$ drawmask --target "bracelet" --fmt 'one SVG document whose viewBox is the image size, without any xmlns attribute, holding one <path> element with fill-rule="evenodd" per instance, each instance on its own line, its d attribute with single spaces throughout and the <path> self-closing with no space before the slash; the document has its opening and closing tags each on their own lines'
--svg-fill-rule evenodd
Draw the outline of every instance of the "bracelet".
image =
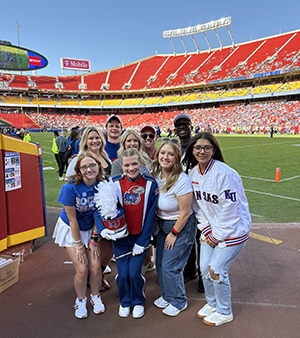
<svg viewBox="0 0 300 338">
<path fill-rule="evenodd" d="M 172 229 L 172 233 L 175 237 L 176 236 L 180 233 L 174 229 L 174 226 Z"/>
<path fill-rule="evenodd" d="M 84 247 L 83 243 L 80 247 L 75 246 L 75 249 L 78 250 L 82 249 Z"/>
<path fill-rule="evenodd" d="M 75 244 L 77 244 L 83 241 L 81 239 L 77 241 L 74 241 Z"/>
<path fill-rule="evenodd" d="M 98 246 L 100 244 L 98 243 L 94 244 L 94 242 L 93 244 L 91 239 L 90 241 L 90 245 L 91 244 L 94 246 Z"/>
<path fill-rule="evenodd" d="M 91 240 L 92 239 L 96 242 L 98 242 L 98 235 L 96 236 L 91 236 Z"/>
</svg>

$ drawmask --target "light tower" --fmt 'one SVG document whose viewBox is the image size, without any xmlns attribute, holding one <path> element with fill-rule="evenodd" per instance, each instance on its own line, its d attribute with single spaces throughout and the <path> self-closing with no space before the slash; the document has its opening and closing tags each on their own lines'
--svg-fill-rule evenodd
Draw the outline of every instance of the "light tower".
<svg viewBox="0 0 300 338">
<path fill-rule="evenodd" d="M 232 46 L 234 47 L 234 41 L 231 33 L 228 26 L 231 25 L 231 16 L 226 18 L 222 18 L 218 20 L 203 24 L 200 24 L 196 26 L 179 29 L 163 31 L 163 38 L 169 38 L 175 55 L 176 55 L 176 51 L 173 42 L 171 38 L 180 37 L 186 54 L 187 54 L 186 46 L 185 45 L 183 39 L 184 36 L 192 36 L 196 49 L 197 53 L 199 53 L 199 48 L 194 36 L 196 34 L 203 33 L 205 38 L 208 45 L 209 51 L 211 51 L 211 46 L 205 32 L 209 31 L 214 30 L 217 36 L 218 40 L 220 44 L 220 49 L 222 49 L 223 45 L 219 36 L 217 29 L 224 27 L 226 27 L 232 42 Z"/>
</svg>

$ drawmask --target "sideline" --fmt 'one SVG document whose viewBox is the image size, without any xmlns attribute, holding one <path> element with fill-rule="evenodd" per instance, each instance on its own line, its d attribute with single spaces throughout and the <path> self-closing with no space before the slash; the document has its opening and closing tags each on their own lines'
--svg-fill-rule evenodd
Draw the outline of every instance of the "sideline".
<svg viewBox="0 0 300 338">
<path fill-rule="evenodd" d="M 265 178 L 252 177 L 240 175 L 240 177 L 245 178 L 257 180 L 259 180 L 271 182 L 275 182 L 275 181 L 276 180 L 264 179 Z M 281 182 L 277 182 L 275 183 L 279 183 L 285 181 L 287 181 L 298 178 L 300 177 L 300 175 L 296 176 L 295 176 L 288 178 L 282 179 L 279 181 Z"/>
<path fill-rule="evenodd" d="M 279 198 L 291 200 L 300 202 L 300 199 L 296 199 L 296 198 L 289 197 L 278 195 L 273 194 L 264 192 L 257 191 L 248 189 L 244 189 L 245 191 L 261 194 L 270 196 L 274 197 L 278 197 Z"/>
</svg>

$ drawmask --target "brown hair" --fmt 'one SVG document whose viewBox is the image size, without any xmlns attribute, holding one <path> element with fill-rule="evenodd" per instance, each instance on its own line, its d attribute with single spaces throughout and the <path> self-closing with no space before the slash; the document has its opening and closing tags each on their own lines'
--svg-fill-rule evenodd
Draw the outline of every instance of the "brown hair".
<svg viewBox="0 0 300 338">
<path fill-rule="evenodd" d="M 185 156 L 183 160 L 183 163 L 186 167 L 186 171 L 190 170 L 198 164 L 198 162 L 195 158 L 193 154 L 193 148 L 196 143 L 199 139 L 204 139 L 208 140 L 213 147 L 214 151 L 215 151 L 212 157 L 213 159 L 218 160 L 225 163 L 219 144 L 217 140 L 211 133 L 205 132 L 201 132 L 192 137 L 192 138 L 190 142 L 186 151 Z"/>
<path fill-rule="evenodd" d="M 81 152 L 78 157 L 77 160 L 74 170 L 75 172 L 74 174 L 68 177 L 68 183 L 72 183 L 76 185 L 78 185 L 82 183 L 83 177 L 80 171 L 80 166 L 81 162 L 85 157 L 89 157 L 91 158 L 98 164 L 99 172 L 96 178 L 99 182 L 104 180 L 103 172 L 102 167 L 100 162 L 94 154 L 90 152 Z"/>
</svg>

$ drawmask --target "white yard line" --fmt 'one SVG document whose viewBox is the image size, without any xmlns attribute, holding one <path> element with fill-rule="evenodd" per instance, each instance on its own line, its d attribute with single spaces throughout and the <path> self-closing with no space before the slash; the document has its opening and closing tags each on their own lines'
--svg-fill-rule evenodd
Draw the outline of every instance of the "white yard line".
<svg viewBox="0 0 300 338">
<path fill-rule="evenodd" d="M 291 180 L 297 178 L 299 178 L 300 176 L 299 174 L 298 176 L 296 176 L 284 179 L 281 179 L 280 182 L 285 181 Z"/>
<path fill-rule="evenodd" d="M 245 148 L 252 147 L 265 146 L 269 146 L 281 144 L 285 144 L 289 143 L 290 145 L 290 142 L 276 142 L 276 143 L 260 144 L 247 145 L 241 146 L 222 148 L 222 150 L 229 149 Z"/>
<path fill-rule="evenodd" d="M 264 192 L 256 191 L 248 189 L 243 189 L 246 191 L 260 194 L 267 195 L 273 197 L 277 197 L 279 198 L 291 200 L 300 202 L 300 199 L 293 198 L 284 196 L 278 195 L 273 194 Z"/>
<path fill-rule="evenodd" d="M 250 213 L 251 216 L 258 217 L 264 217 L 262 215 L 258 215 L 256 214 Z"/>
<path fill-rule="evenodd" d="M 275 182 L 275 180 L 265 179 L 256 177 L 252 177 L 240 175 L 240 177 L 245 178 L 259 180 L 267 181 L 271 182 Z"/>
<path fill-rule="evenodd" d="M 252 177 L 240 175 L 242 178 L 246 178 L 250 179 L 259 180 L 271 182 L 275 182 L 275 180 L 265 179 L 264 178 Z M 285 181 L 287 181 L 298 178 L 300 177 L 300 175 L 292 177 L 289 178 L 281 179 L 280 182 L 276 182 L 279 183 Z"/>
</svg>

